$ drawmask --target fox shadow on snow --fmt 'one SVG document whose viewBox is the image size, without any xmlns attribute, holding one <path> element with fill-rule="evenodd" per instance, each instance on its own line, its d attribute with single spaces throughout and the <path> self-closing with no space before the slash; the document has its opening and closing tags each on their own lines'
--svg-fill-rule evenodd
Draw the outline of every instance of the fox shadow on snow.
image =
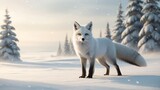
<svg viewBox="0 0 160 90">
<path fill-rule="evenodd" d="M 156 75 L 136 75 L 132 76 L 125 76 L 115 78 L 115 77 L 106 78 L 112 81 L 113 82 L 122 83 L 120 84 L 124 83 L 122 84 L 127 84 L 139 86 L 152 87 L 160 88 L 160 76 Z"/>
</svg>

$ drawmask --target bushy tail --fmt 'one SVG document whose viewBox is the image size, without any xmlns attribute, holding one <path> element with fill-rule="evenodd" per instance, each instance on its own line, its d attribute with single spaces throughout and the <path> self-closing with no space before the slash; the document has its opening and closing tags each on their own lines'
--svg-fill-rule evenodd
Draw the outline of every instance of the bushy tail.
<svg viewBox="0 0 160 90">
<path fill-rule="evenodd" d="M 121 60 L 129 63 L 137 66 L 146 66 L 146 63 L 144 58 L 136 51 L 126 46 L 116 43 L 114 43 L 115 45 L 117 54 L 117 58 Z"/>
</svg>

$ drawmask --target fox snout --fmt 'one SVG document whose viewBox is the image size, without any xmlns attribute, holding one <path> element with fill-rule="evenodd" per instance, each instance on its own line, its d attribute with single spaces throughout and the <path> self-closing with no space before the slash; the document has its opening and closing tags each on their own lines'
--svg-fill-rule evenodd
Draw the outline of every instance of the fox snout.
<svg viewBox="0 0 160 90">
<path fill-rule="evenodd" d="M 82 38 L 82 42 L 83 41 L 86 39 Z"/>
<path fill-rule="evenodd" d="M 80 43 L 81 42 L 85 42 L 85 38 L 84 37 L 80 37 L 82 38 L 79 38 Z"/>
</svg>

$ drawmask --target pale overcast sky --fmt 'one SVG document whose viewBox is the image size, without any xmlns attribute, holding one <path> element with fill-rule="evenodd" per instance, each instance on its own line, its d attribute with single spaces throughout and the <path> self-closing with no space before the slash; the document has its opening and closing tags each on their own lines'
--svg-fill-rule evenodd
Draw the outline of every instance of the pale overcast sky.
<svg viewBox="0 0 160 90">
<path fill-rule="evenodd" d="M 20 41 L 18 45 L 19 45 L 22 51 L 29 50 L 33 49 L 41 51 L 44 51 L 49 49 L 51 51 L 56 51 L 57 49 L 58 43 L 56 43 L 60 41 L 63 44 L 66 33 L 71 37 L 73 29 L 73 25 L 74 21 L 76 21 L 83 25 L 87 24 L 89 21 L 93 21 L 93 25 L 94 37 L 98 37 L 100 30 L 104 33 L 107 21 L 108 22 L 109 22 L 111 27 L 109 28 L 113 28 L 114 24 L 116 18 L 120 0 L 0 0 L 0 25 L 4 24 L 3 23 L 5 11 L 6 7 L 9 11 L 10 16 L 11 15 L 12 24 L 16 29 L 17 37 L 18 37 Z M 126 0 L 121 0 L 123 6 L 123 10 L 125 10 L 127 2 L 129 1 Z"/>
</svg>

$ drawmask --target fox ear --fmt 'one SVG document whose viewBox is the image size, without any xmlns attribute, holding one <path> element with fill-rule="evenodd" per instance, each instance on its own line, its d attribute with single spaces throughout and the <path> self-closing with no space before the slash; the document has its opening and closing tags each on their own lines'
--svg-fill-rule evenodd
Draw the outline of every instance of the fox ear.
<svg viewBox="0 0 160 90">
<path fill-rule="evenodd" d="M 89 22 L 86 26 L 87 29 L 91 31 L 92 31 L 92 22 L 93 21 Z"/>
<path fill-rule="evenodd" d="M 74 25 L 74 29 L 77 30 L 81 27 L 80 26 L 75 20 Z"/>
</svg>

